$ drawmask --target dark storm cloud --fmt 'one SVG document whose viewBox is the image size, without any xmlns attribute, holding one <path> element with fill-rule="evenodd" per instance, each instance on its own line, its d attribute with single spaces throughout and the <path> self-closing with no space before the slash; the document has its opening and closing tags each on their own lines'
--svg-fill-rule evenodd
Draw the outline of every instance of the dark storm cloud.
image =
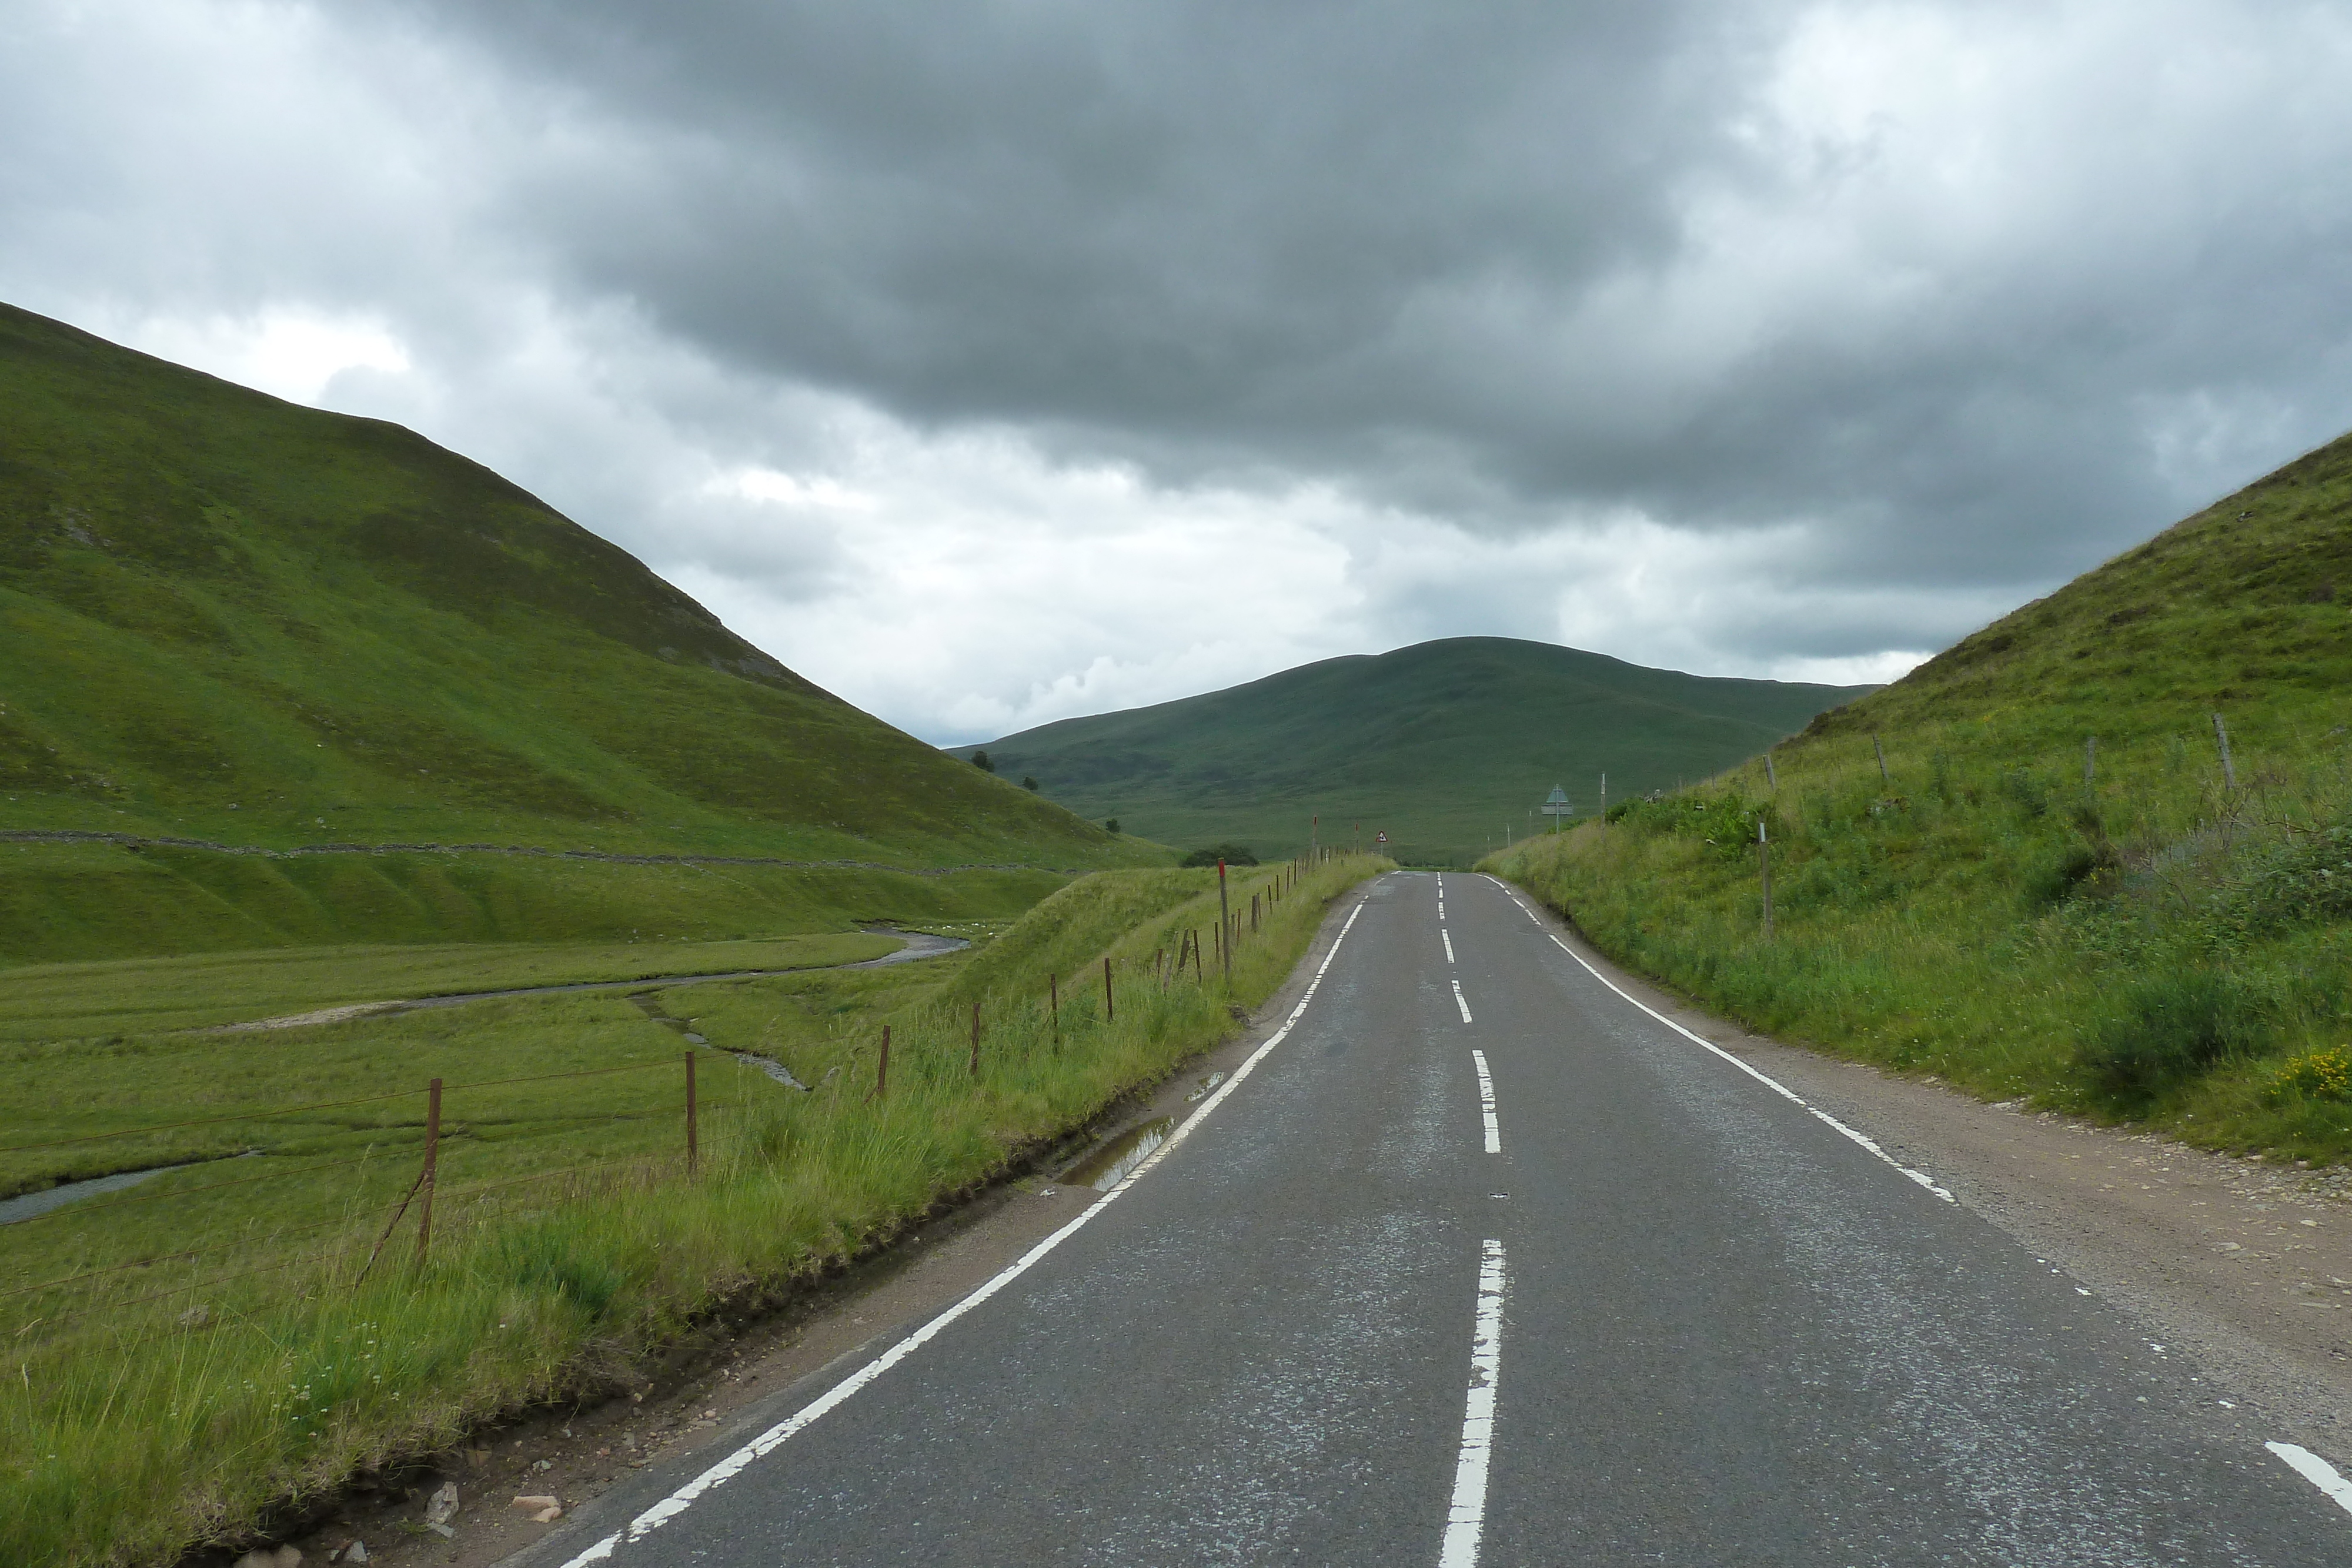
<svg viewBox="0 0 2352 1568">
<path fill-rule="evenodd" d="M 0 49 L 0 298 L 289 397 L 404 423 L 500 469 L 703 598 L 777 657 L 933 739 L 977 739 L 1068 714 L 1166 699 L 1330 654 L 1473 632 L 1539 637 L 1703 673 L 1878 679 L 2352 423 L 2352 5 L 2209 0 L 1712 0 L 1471 7 L 1010 1 L 966 5 L 260 0 L 24 0 Z"/>
<path fill-rule="evenodd" d="M 2331 433 L 2352 411 L 2340 382 L 2352 305 L 2345 201 L 2322 186 L 2340 123 L 2302 152 L 2255 125 L 2216 157 L 2210 120 L 2132 79 L 2162 56 L 2115 58 L 2106 87 L 2069 102 L 1977 100 L 2021 121 L 2000 183 L 2023 213 L 1991 212 L 2009 241 L 1984 249 L 1871 183 L 1906 177 L 1873 131 L 1807 145 L 1806 104 L 1769 103 L 1799 20 L 1838 9 L 1765 5 L 1302 5 L 1005 4 L 959 7 L 769 4 L 671 7 L 604 2 L 423 12 L 625 130 L 626 158 L 535 169 L 524 207 L 579 288 L 634 298 L 664 326 L 745 367 L 838 387 L 919 423 L 1009 422 L 1073 452 L 1122 455 L 1175 480 L 1264 471 L 1333 475 L 1362 494 L 1488 528 L 1539 525 L 1565 506 L 1627 504 L 1701 529 L 1800 518 L 1820 529 L 1819 571 L 2011 582 L 2080 565 L 2168 518 L 2189 497 Z M 2253 391 L 2284 410 L 2168 472 L 2154 399 L 2237 401 Z M 1853 251 L 1822 257 L 1819 297 L 1736 247 L 1781 244 L 1811 204 L 1835 206 L 1861 189 Z M 1959 8 L 1957 37 L 2011 28 L 2033 50 L 2035 12 Z M 2255 42 L 2251 24 L 2200 7 L 2205 34 Z M 1730 232 L 1708 235 L 1707 211 L 1733 214 Z M 2145 133 L 2152 158 L 2114 151 Z"/>
</svg>

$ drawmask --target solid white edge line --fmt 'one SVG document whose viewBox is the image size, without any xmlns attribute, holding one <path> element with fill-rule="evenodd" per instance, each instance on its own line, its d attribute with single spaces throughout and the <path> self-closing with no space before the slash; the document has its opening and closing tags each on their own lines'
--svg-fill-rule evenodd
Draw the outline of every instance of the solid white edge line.
<svg viewBox="0 0 2352 1568">
<path fill-rule="evenodd" d="M 1475 1568 L 1483 1528 L 1498 1382 L 1503 1307 L 1507 1282 L 1505 1251 L 1499 1239 L 1487 1239 L 1483 1244 L 1471 1368 L 1455 1479 L 1438 1568 Z"/>
<path fill-rule="evenodd" d="M 1454 980 L 1452 984 L 1454 995 L 1463 1021 L 1466 1024 L 1472 1023 L 1474 1019 L 1462 991 L 1459 980 Z"/>
<path fill-rule="evenodd" d="M 747 1467 L 841 1404 L 1020 1276 L 1116 1201 L 1189 1136 L 1291 1031 L 1307 1007 L 1365 904 L 1360 898 L 1290 1015 L 1180 1126 L 1106 1195 L 981 1286 L 821 1396 L 741 1447 L 632 1520 L 626 1529 L 597 1542 L 562 1565 L 574 1568 L 610 1558 L 620 1542 L 634 1544 L 683 1512 L 708 1491 L 734 1478 Z"/>
<path fill-rule="evenodd" d="M 2296 1444 L 2271 1440 L 2264 1445 L 2267 1449 L 2306 1479 L 2347 1513 L 2352 1513 L 2352 1484 L 2326 1460 Z"/>
<path fill-rule="evenodd" d="M 1614 984 L 1554 933 L 1546 932 L 1559 947 L 1608 988 L 1656 1020 L 1732 1065 L 1804 1110 L 1943 1201 L 1956 1203 L 1954 1196 L 1926 1173 L 1900 1164 L 1872 1138 L 1825 1113 L 1755 1067 L 1647 1006 Z M 1541 927 L 1542 918 L 1520 901 L 1508 886 L 1490 874 L 1490 878 Z"/>
<path fill-rule="evenodd" d="M 1478 1082 L 1484 1124 L 1485 1150 L 1490 1154 L 1500 1154 L 1499 1131 L 1493 1084 L 1487 1062 L 1481 1050 L 1473 1049 L 1472 1055 Z"/>
</svg>

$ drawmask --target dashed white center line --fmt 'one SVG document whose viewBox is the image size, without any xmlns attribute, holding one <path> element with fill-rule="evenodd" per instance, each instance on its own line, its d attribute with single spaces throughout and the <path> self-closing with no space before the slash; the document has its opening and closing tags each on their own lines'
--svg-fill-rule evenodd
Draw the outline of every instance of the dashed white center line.
<svg viewBox="0 0 2352 1568">
<path fill-rule="evenodd" d="M 1444 942 L 1448 964 L 1455 963 L 1455 957 L 1449 933 L 1442 930 L 1441 936 Z"/>
<path fill-rule="evenodd" d="M 1472 1053 L 1477 1079 L 1484 1123 L 1485 1150 L 1490 1154 L 1500 1154 L 1500 1143 L 1494 1090 L 1488 1065 L 1482 1051 L 1474 1049 Z"/>
<path fill-rule="evenodd" d="M 2352 1513 L 2352 1481 L 2348 1481 L 2328 1462 L 2298 1445 L 2278 1441 L 2265 1443 L 2267 1449 L 2315 1486 L 2319 1490 L 2348 1513 Z"/>
<path fill-rule="evenodd" d="M 1499 1239 L 1486 1239 L 1483 1246 L 1470 1378 L 1454 1486 L 1438 1568 L 1475 1568 L 1481 1539 L 1499 1375 L 1499 1356 L 1506 1281 L 1505 1250 Z"/>
<path fill-rule="evenodd" d="M 1459 980 L 1454 980 L 1452 984 L 1454 995 L 1463 1021 L 1466 1024 L 1473 1021 L 1472 1014 L 1463 995 Z"/>
</svg>

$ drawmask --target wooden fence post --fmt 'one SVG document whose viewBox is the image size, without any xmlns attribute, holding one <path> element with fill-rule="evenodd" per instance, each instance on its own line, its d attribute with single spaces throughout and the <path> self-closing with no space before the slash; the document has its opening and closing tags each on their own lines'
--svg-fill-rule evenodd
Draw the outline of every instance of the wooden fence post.
<svg viewBox="0 0 2352 1568">
<path fill-rule="evenodd" d="M 2084 773 L 2084 782 L 2086 792 L 2093 789 L 2095 779 L 2096 736 L 2093 734 L 2086 737 Z"/>
<path fill-rule="evenodd" d="M 871 1098 L 879 1100 L 887 1097 L 887 1083 L 891 1040 L 891 1025 L 884 1024 L 877 1063 L 877 1082 Z"/>
<path fill-rule="evenodd" d="M 1112 958 L 1107 955 L 1103 961 L 1103 975 L 1106 1003 L 1106 1022 L 1115 1021 L 1115 1002 L 1112 979 Z"/>
<path fill-rule="evenodd" d="M 1221 856 L 1218 864 L 1218 873 L 1221 917 L 1221 965 L 1225 980 L 1230 984 L 1232 966 L 1232 921 L 1227 887 L 1226 864 Z"/>
<path fill-rule="evenodd" d="M 1058 989 L 1057 977 L 1049 972 L 1049 1000 L 1052 1020 L 1052 1033 L 1054 1043 L 1058 1046 L 1060 1040 L 1058 1015 Z"/>
<path fill-rule="evenodd" d="M 1763 755 L 1763 758 L 1767 774 L 1769 790 L 1777 794 L 1777 774 L 1771 752 L 1769 747 Z"/>
<path fill-rule="evenodd" d="M 1758 822 L 1760 877 L 1762 895 L 1762 927 L 1765 939 L 1770 940 L 1773 934 L 1773 911 L 1768 832 L 1765 821 L 1760 815 Z"/>
<path fill-rule="evenodd" d="M 437 1147 L 440 1122 L 443 1080 L 436 1077 L 429 1082 L 425 1142 L 420 1186 L 421 1205 L 416 1261 L 421 1265 L 425 1260 L 430 1240 L 433 1201 L 437 1172 Z"/>
<path fill-rule="evenodd" d="M 1879 736 L 1874 731 L 1872 737 L 1874 748 L 1882 779 L 1883 785 L 1891 785 L 1886 761 Z"/>
<path fill-rule="evenodd" d="M 970 1074 L 975 1077 L 979 1074 L 982 1031 L 981 1018 L 981 1005 L 976 999 L 971 1006 L 971 1040 L 970 1063 Z"/>
<path fill-rule="evenodd" d="M 695 1174 L 698 1161 L 698 1143 L 696 1052 L 690 1048 L 685 1052 L 686 1082 L 686 1117 L 688 1167 L 689 1176 Z"/>
<path fill-rule="evenodd" d="M 2224 721 L 2221 714 L 2214 712 L 2211 716 L 2212 723 L 2217 737 L 2226 788 L 2233 790 L 2237 788 L 2232 758 Z"/>
</svg>

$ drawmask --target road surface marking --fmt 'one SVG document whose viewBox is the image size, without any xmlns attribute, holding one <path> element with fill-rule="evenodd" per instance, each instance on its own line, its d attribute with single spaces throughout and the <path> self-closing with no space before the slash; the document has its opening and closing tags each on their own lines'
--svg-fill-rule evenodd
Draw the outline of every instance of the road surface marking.
<svg viewBox="0 0 2352 1568">
<path fill-rule="evenodd" d="M 1927 1174 L 1901 1164 L 1873 1139 L 1805 1101 L 1801 1096 L 1755 1067 L 1655 1010 L 1612 982 L 1556 934 L 1547 932 L 1554 943 L 1604 986 L 1654 1019 L 1741 1071 L 1798 1106 L 1944 1201 L 1956 1204 L 1953 1195 Z M 1529 910 L 1530 917 L 1541 925 L 1541 918 Z"/>
<path fill-rule="evenodd" d="M 847 1399 L 1022 1275 L 1133 1186 L 1197 1128 L 1297 1024 L 1365 904 L 1360 899 L 1289 1017 L 1211 1095 L 1130 1173 L 1095 1203 L 969 1294 L 821 1396 L 741 1447 L 634 1518 L 626 1528 L 597 1542 L 566 1562 L 562 1568 L 576 1568 L 612 1558 L 618 1545 L 634 1543 L 683 1513 L 707 1492 L 721 1485 Z"/>
<path fill-rule="evenodd" d="M 1444 942 L 1447 961 L 1450 965 L 1455 962 L 1455 957 L 1449 933 L 1442 929 L 1441 934 Z"/>
<path fill-rule="evenodd" d="M 1472 1054 L 1476 1071 L 1484 1122 L 1486 1153 L 1500 1154 L 1499 1132 L 1493 1085 L 1487 1063 L 1482 1051 L 1474 1049 Z"/>
<path fill-rule="evenodd" d="M 1499 1357 L 1506 1280 L 1504 1247 L 1498 1239 L 1484 1241 L 1471 1369 L 1455 1480 L 1438 1568 L 1475 1568 L 1482 1532 L 1499 1372 Z"/>
<path fill-rule="evenodd" d="M 1472 1014 L 1463 995 L 1459 981 L 1455 980 L 1452 982 L 1454 996 L 1463 1021 L 1466 1024 L 1473 1022 Z"/>
<path fill-rule="evenodd" d="M 2315 1486 L 2319 1490 L 2348 1513 L 2352 1513 L 2352 1481 L 2348 1481 L 2327 1461 L 2295 1444 L 2273 1441 L 2264 1444 L 2267 1449 Z"/>
</svg>

